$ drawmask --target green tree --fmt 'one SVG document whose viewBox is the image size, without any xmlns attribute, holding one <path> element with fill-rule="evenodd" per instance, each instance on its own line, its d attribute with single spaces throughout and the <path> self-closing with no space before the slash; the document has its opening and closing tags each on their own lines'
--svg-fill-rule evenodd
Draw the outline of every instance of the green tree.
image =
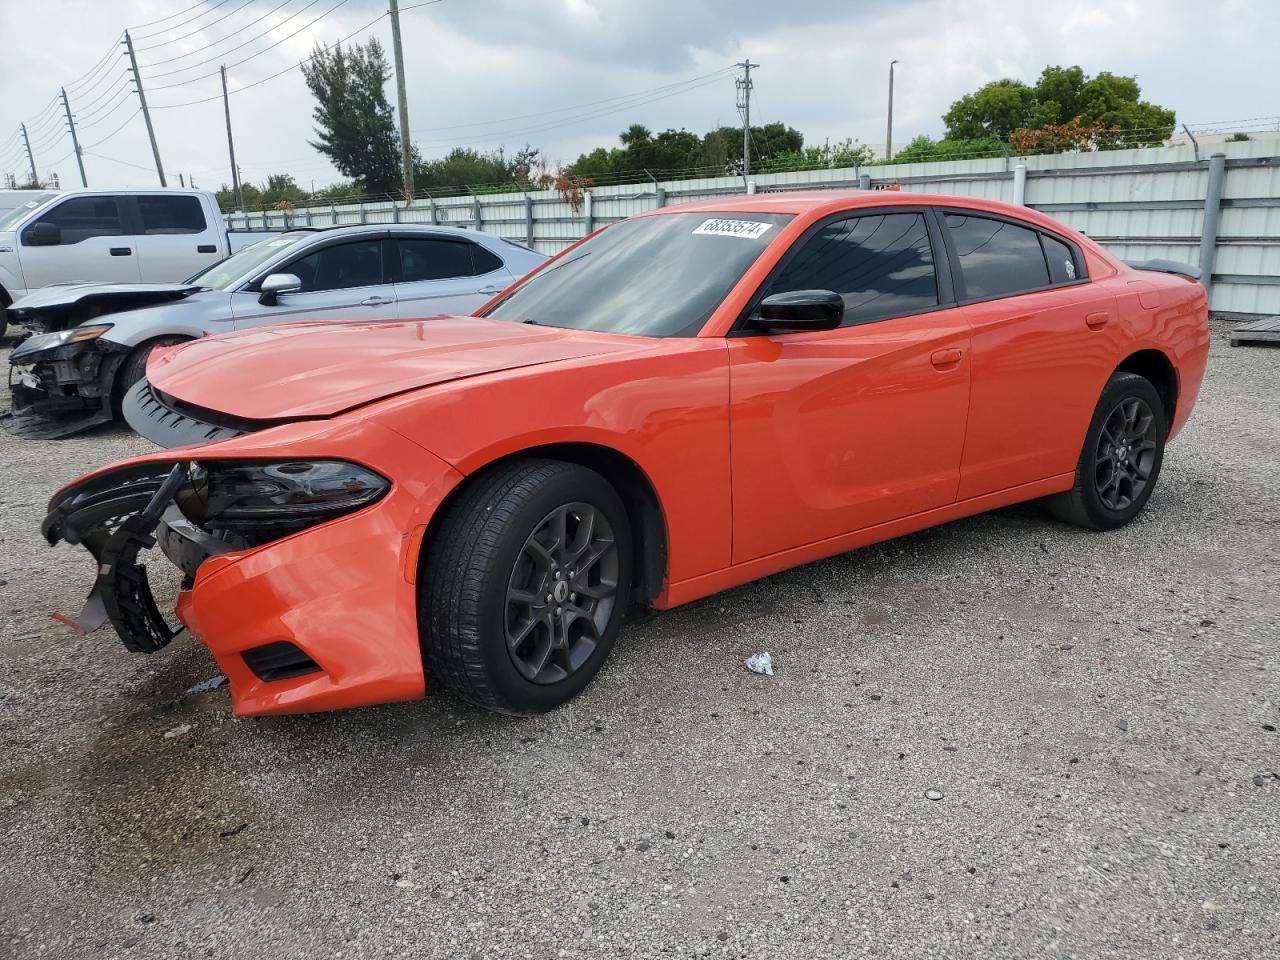
<svg viewBox="0 0 1280 960">
<path fill-rule="evenodd" d="M 1015 130 L 1026 126 L 1034 105 L 1034 90 L 1023 83 L 1015 80 L 999 80 L 987 84 L 974 93 L 966 95 L 953 103 L 942 119 L 946 125 L 946 140 L 970 140 L 991 137 L 1005 139 Z"/>
<path fill-rule="evenodd" d="M 365 45 L 354 44 L 347 51 L 339 44 L 327 51 L 318 45 L 309 63 L 304 62 L 302 68 L 307 85 L 317 102 L 314 112 L 317 139 L 309 144 L 330 159 L 336 168 L 370 194 L 399 194 L 402 190 L 398 135 L 392 109 L 385 94 L 385 84 L 391 73 L 382 47 L 375 37 Z"/>
<path fill-rule="evenodd" d="M 465 147 L 456 147 L 442 158 L 426 161 L 418 160 L 415 166 L 415 182 L 420 189 L 426 190 L 499 185 L 508 190 L 513 185 L 526 186 L 535 170 L 541 163 L 541 151 L 527 145 L 509 156 L 502 147 L 488 153 Z"/>
<path fill-rule="evenodd" d="M 1006 140 L 1017 131 L 1035 130 L 1079 121 L 1081 126 L 1108 130 L 1094 139 L 1100 147 L 1162 144 L 1173 132 L 1175 112 L 1141 99 L 1141 89 L 1136 79 L 1103 71 L 1090 78 L 1079 66 L 1047 66 L 1033 87 L 1014 79 L 997 80 L 955 101 L 942 119 L 946 125 L 946 137 L 942 142 L 991 138 Z"/>
<path fill-rule="evenodd" d="M 995 137 L 986 137 L 967 139 L 957 139 L 945 138 L 939 141 L 923 135 L 917 137 L 895 153 L 891 159 L 880 163 L 904 163 L 959 160 L 1001 156 L 1008 151 L 1007 144 Z"/>
</svg>

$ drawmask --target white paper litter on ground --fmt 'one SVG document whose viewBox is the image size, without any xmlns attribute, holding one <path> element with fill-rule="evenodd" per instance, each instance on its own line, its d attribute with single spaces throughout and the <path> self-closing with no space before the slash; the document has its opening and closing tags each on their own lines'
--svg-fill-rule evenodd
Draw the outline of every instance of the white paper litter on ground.
<svg viewBox="0 0 1280 960">
<path fill-rule="evenodd" d="M 758 674 L 773 676 L 774 673 L 771 655 L 767 651 L 763 651 L 750 656 L 745 660 L 745 664 L 748 669 Z"/>
</svg>

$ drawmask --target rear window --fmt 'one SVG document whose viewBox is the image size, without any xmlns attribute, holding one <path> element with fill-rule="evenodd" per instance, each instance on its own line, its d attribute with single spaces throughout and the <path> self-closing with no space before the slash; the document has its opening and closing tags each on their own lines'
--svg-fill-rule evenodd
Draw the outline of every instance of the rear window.
<svg viewBox="0 0 1280 960">
<path fill-rule="evenodd" d="M 472 276 L 475 272 L 472 257 L 473 244 L 468 241 L 460 241 L 441 239 L 402 239 L 397 240 L 400 262 L 398 281 L 405 283 L 440 280 Z"/>
<path fill-rule="evenodd" d="M 968 215 L 947 214 L 945 218 L 960 264 L 966 299 L 982 299 L 1013 295 L 1046 287 L 1050 283 L 1048 269 L 1037 231 L 1000 220 Z"/>
<path fill-rule="evenodd" d="M 1079 279 L 1079 273 L 1074 252 L 1067 244 L 1048 235 L 1042 233 L 1041 237 L 1048 266 L 1051 282 L 1056 283 L 1070 282 Z"/>
<path fill-rule="evenodd" d="M 207 226 L 202 205 L 196 197 L 186 196 L 140 195 L 137 199 L 141 216 L 143 233 L 149 235 L 193 234 L 205 232 Z"/>
</svg>

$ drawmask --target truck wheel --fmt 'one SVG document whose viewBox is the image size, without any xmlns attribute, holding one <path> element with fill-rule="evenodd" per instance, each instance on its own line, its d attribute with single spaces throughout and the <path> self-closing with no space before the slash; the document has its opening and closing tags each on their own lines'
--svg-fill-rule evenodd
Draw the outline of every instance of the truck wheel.
<svg viewBox="0 0 1280 960">
<path fill-rule="evenodd" d="M 148 358 L 152 350 L 158 346 L 170 346 L 185 342 L 192 338 L 171 335 L 158 337 L 143 343 L 134 348 L 117 372 L 112 392 L 115 414 L 118 419 L 121 414 L 121 404 L 126 393 L 144 377 Z"/>
<path fill-rule="evenodd" d="M 449 508 L 427 551 L 419 597 L 419 625 L 428 674 L 466 701 L 499 712 L 522 715 L 546 712 L 573 697 L 596 675 L 615 642 L 624 614 L 631 581 L 630 523 L 624 505 L 611 485 L 600 474 L 579 465 L 544 459 L 524 459 L 501 465 L 478 477 Z"/>
<path fill-rule="evenodd" d="M 12 301 L 6 290 L 0 286 L 0 339 L 4 338 L 7 328 L 7 308 L 11 305 Z"/>
</svg>

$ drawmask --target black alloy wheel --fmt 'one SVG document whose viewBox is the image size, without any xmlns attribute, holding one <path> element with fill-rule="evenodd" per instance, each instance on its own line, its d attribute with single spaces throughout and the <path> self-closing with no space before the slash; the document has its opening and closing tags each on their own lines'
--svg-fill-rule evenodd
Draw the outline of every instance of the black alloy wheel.
<svg viewBox="0 0 1280 960">
<path fill-rule="evenodd" d="M 420 577 L 419 626 L 429 688 L 437 682 L 473 704 L 504 713 L 523 715 L 550 711 L 579 693 L 597 674 L 616 640 L 631 596 L 632 546 L 629 514 L 616 490 L 601 474 L 578 464 L 533 457 L 501 463 L 475 475 L 444 510 L 424 553 Z"/>
<path fill-rule="evenodd" d="M 506 595 L 506 643 L 513 662 L 523 677 L 536 684 L 553 684 L 568 678 L 588 661 L 606 631 L 618 600 L 619 556 L 612 527 L 604 513 L 588 503 L 576 502 L 557 507 L 549 513 L 526 539 L 510 577 Z"/>
<path fill-rule="evenodd" d="M 1154 489 L 1160 472 L 1168 429 L 1166 415 L 1160 395 L 1150 381 L 1135 373 L 1115 373 L 1108 380 L 1095 409 L 1076 468 L 1074 485 L 1070 490 L 1046 499 L 1047 508 L 1059 519 L 1094 530 L 1111 530 L 1127 524 L 1143 509 Z"/>
<path fill-rule="evenodd" d="M 1155 414 L 1142 397 L 1130 396 L 1116 404 L 1105 418 L 1097 440 L 1094 475 L 1095 489 L 1102 504 L 1113 511 L 1122 512 L 1142 498 L 1153 478 L 1159 431 Z"/>
</svg>

